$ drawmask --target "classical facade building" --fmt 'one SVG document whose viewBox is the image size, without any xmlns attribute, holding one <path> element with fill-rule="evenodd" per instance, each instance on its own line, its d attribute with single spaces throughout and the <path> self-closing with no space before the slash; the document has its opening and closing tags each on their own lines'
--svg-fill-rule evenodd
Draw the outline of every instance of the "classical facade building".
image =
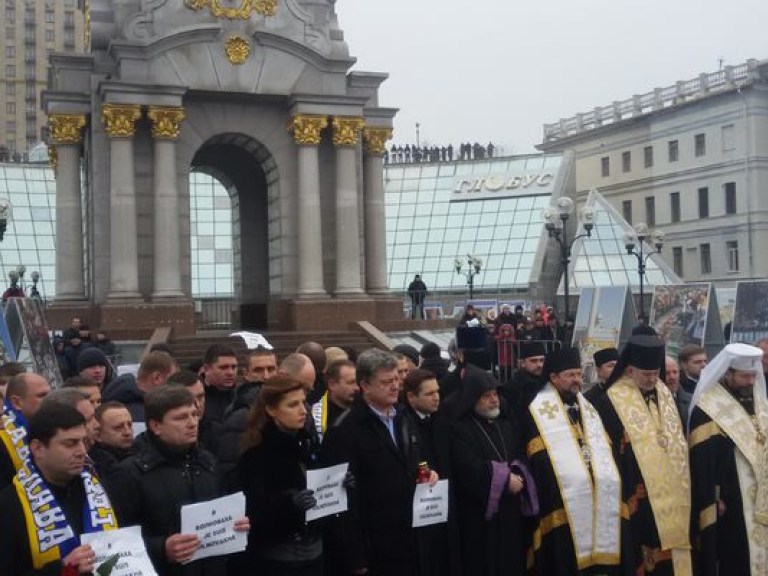
<svg viewBox="0 0 768 576">
<path fill-rule="evenodd" d="M 40 97 L 47 84 L 49 63 L 49 56 L 56 51 L 83 52 L 86 48 L 87 38 L 83 11 L 79 9 L 77 0 L 6 0 L 0 8 L 3 23 L 0 27 L 0 146 L 4 147 L 12 154 L 21 154 L 46 138 L 47 119 L 41 110 Z"/>
<path fill-rule="evenodd" d="M 732 286 L 737 280 L 768 278 L 768 260 L 762 252 L 768 243 L 768 69 L 768 61 L 751 60 L 738 66 L 727 66 L 718 72 L 707 74 L 578 115 L 544 127 L 544 140 L 539 149 L 549 152 L 569 150 L 574 153 L 576 187 L 579 198 L 585 200 L 590 189 L 596 187 L 629 222 L 643 222 L 666 233 L 663 255 L 676 274 L 688 281 L 712 281 L 719 287 Z"/>
<path fill-rule="evenodd" d="M 399 302 L 388 297 L 383 176 L 383 156 L 396 110 L 379 106 L 378 89 L 386 74 L 349 71 L 354 63 L 337 23 L 333 0 L 258 0 L 235 7 L 215 0 L 158 1 L 126 4 L 116 12 L 108 0 L 90 1 L 91 54 L 53 54 L 52 83 L 43 100 L 57 157 L 57 297 L 59 309 L 96 308 L 101 326 L 110 331 L 130 324 L 138 328 L 165 325 L 191 331 L 189 171 L 211 173 L 228 188 L 234 207 L 233 234 L 236 296 L 250 325 L 307 329 L 346 324 L 350 317 L 376 318 L 399 309 Z M 85 188 L 85 211 L 79 192 Z"/>
</svg>

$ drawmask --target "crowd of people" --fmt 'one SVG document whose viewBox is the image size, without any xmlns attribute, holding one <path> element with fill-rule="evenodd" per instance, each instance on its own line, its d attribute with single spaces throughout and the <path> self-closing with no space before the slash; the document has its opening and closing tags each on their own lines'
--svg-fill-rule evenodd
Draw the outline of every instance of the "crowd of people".
<svg viewBox="0 0 768 576">
<path fill-rule="evenodd" d="M 453 162 L 455 150 L 452 144 L 440 146 L 415 145 L 406 144 L 405 146 L 399 145 L 392 145 L 391 149 L 385 153 L 385 163 L 392 164 L 430 163 Z M 477 160 L 487 158 L 493 158 L 496 148 L 492 142 L 485 146 L 476 142 L 474 143 L 461 143 L 458 148 L 457 160 Z"/>
<path fill-rule="evenodd" d="M 729 345 L 708 364 L 705 350 L 690 346 L 671 359 L 659 337 L 642 326 L 622 350 L 604 348 L 593 356 L 600 382 L 588 389 L 583 382 L 580 352 L 567 346 L 547 351 L 539 340 L 523 341 L 514 372 L 502 381 L 472 362 L 460 342 L 451 344 L 451 362 L 443 360 L 437 344 L 358 351 L 308 342 L 283 358 L 261 347 L 241 358 L 226 345 L 212 344 L 200 362 L 181 370 L 168 347 L 160 344 L 144 356 L 135 374 L 92 369 L 93 347 L 81 350 L 76 361 L 81 370 L 54 391 L 44 378 L 12 362 L 0 367 L 3 407 L 0 439 L 0 576 L 92 574 L 96 569 L 96 552 L 79 538 L 82 534 L 139 525 L 147 552 L 158 575 L 304 576 L 331 575 L 411 576 L 592 575 L 756 575 L 768 572 L 768 486 L 765 482 L 768 405 L 764 372 L 768 369 L 768 342 Z M 181 507 L 239 492 L 245 494 L 245 514 L 230 519 L 232 531 L 248 534 L 246 551 L 190 561 L 201 546 L 199 534 L 181 532 Z M 307 522 L 307 512 L 317 506 L 316 494 L 307 486 L 307 471 L 347 464 L 342 484 L 348 500 L 347 511 Z M 419 483 L 434 485 L 448 479 L 448 521 L 414 529 L 414 494 Z"/>
</svg>

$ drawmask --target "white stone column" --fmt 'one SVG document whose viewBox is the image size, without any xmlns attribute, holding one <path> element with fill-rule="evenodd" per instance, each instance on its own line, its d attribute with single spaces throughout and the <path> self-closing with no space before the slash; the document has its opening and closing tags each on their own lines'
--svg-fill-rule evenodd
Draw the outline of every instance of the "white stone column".
<svg viewBox="0 0 768 576">
<path fill-rule="evenodd" d="M 110 284 L 107 300 L 129 300 L 142 299 L 139 290 L 136 199 L 135 190 L 133 137 L 135 132 L 135 123 L 141 116 L 140 105 L 103 104 L 102 116 L 110 143 Z"/>
<path fill-rule="evenodd" d="M 321 141 L 321 132 L 328 124 L 326 116 L 295 115 L 292 120 L 291 129 L 298 147 L 298 208 L 298 296 L 302 298 L 327 297 L 323 279 L 323 265 L 318 146 Z"/>
<path fill-rule="evenodd" d="M 85 115 L 52 114 L 49 118 L 50 131 L 56 163 L 56 301 L 80 301 L 85 300 L 83 233 L 81 190 L 81 170 L 80 163 L 82 130 L 86 123 Z"/>
<path fill-rule="evenodd" d="M 366 154 L 364 166 L 365 179 L 364 184 L 364 212 L 366 283 L 366 290 L 368 294 L 375 295 L 389 294 L 387 270 L 386 239 L 386 223 L 383 156 L 386 150 L 386 143 L 392 136 L 392 129 L 369 127 L 364 129 L 364 135 L 366 143 Z"/>
<path fill-rule="evenodd" d="M 181 124 L 185 117 L 184 108 L 172 107 L 149 106 L 148 117 L 152 122 L 152 133 L 155 153 L 154 164 L 154 287 L 152 295 L 153 300 L 182 297 L 181 246 L 179 220 L 179 198 L 176 167 L 176 150 Z"/>
<path fill-rule="evenodd" d="M 360 269 L 360 249 L 356 149 L 360 134 L 364 126 L 364 119 L 355 117 L 334 117 L 333 122 L 333 141 L 336 148 L 336 283 L 335 296 L 359 295 L 363 293 Z"/>
</svg>

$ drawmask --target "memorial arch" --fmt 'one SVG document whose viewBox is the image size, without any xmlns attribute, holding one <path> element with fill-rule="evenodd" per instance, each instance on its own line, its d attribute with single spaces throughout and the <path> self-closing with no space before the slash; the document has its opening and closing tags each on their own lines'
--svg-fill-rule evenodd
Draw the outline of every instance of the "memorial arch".
<svg viewBox="0 0 768 576">
<path fill-rule="evenodd" d="M 50 121 L 51 144 L 57 154 L 57 310 L 87 314 L 107 330 L 142 330 L 164 324 L 186 334 L 194 330 L 190 287 L 189 170 L 208 172 L 226 185 L 235 204 L 235 289 L 247 309 L 248 326 L 302 329 L 342 328 L 349 320 L 399 316 L 401 302 L 390 297 L 387 286 L 382 161 L 396 110 L 379 106 L 378 90 L 386 74 L 350 71 L 354 63 L 337 22 L 333 0 L 266 0 L 241 4 L 204 0 L 167 0 L 137 1 L 91 0 L 89 10 L 91 54 L 53 54 L 51 83 L 42 100 Z"/>
</svg>

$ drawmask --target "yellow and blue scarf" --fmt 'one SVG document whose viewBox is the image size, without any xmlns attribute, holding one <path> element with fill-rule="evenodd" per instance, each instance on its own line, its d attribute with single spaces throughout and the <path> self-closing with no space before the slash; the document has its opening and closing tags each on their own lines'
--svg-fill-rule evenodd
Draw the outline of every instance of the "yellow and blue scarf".
<svg viewBox="0 0 768 576">
<path fill-rule="evenodd" d="M 65 558 L 69 553 L 80 545 L 79 537 L 70 526 L 60 506 L 31 459 L 27 459 L 22 465 L 13 481 L 25 517 L 33 565 L 36 570 L 52 562 Z M 108 497 L 99 479 L 84 469 L 80 475 L 84 485 L 86 498 L 83 508 L 83 532 L 87 533 L 117 529 L 117 520 Z"/>
<path fill-rule="evenodd" d="M 0 439 L 5 446 L 6 450 L 10 457 L 15 469 L 19 470 L 22 465 L 29 455 L 29 450 L 26 439 L 27 435 L 26 429 L 27 425 L 26 421 L 21 412 L 14 408 L 9 398 L 5 398 L 2 413 L 0 419 L 2 426 L 0 430 Z"/>
</svg>

